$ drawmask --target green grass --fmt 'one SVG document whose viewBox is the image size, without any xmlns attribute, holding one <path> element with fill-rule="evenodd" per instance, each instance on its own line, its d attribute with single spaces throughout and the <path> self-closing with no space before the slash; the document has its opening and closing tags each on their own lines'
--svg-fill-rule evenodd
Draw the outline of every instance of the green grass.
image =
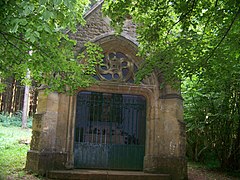
<svg viewBox="0 0 240 180">
<path fill-rule="evenodd" d="M 23 170 L 25 166 L 26 160 L 27 151 L 30 149 L 29 144 L 25 144 L 25 142 L 30 142 L 31 136 L 31 129 L 22 129 L 19 127 L 3 127 L 1 123 L 0 124 L 0 179 L 6 179 L 6 177 L 10 175 L 11 176 L 18 178 L 24 175 L 25 174 L 24 170 Z"/>
</svg>

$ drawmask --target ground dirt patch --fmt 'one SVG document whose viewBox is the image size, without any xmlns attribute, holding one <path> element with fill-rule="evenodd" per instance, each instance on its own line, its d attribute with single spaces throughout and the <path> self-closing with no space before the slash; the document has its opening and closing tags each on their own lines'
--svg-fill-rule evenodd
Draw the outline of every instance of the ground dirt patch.
<svg viewBox="0 0 240 180">
<path fill-rule="evenodd" d="M 214 170 L 210 170 L 202 167 L 196 167 L 188 166 L 188 176 L 189 180 L 239 180 L 240 178 L 236 177 L 234 177 L 227 175 L 227 173 L 222 172 Z"/>
</svg>

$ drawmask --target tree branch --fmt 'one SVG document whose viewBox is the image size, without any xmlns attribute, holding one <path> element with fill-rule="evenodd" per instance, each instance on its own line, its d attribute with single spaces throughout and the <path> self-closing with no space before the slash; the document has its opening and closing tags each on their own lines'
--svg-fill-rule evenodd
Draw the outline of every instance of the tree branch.
<svg viewBox="0 0 240 180">
<path fill-rule="evenodd" d="M 196 0 L 193 0 L 193 2 L 190 10 L 188 11 L 184 14 L 182 13 L 178 21 L 174 23 L 168 31 L 165 40 L 167 37 L 170 33 L 170 32 L 175 25 L 176 25 L 181 21 L 186 18 L 188 14 L 190 14 L 193 10 L 195 6 L 196 2 Z"/>
<path fill-rule="evenodd" d="M 15 36 L 12 34 L 0 31 L 0 35 L 1 33 L 8 42 L 10 41 L 8 40 L 7 40 L 6 36 L 10 36 L 22 42 L 24 42 L 24 43 L 29 45 L 29 46 L 25 45 L 25 47 L 30 49 L 30 46 L 33 47 L 40 51 L 43 56 L 48 57 L 48 54 L 45 52 L 39 47 L 35 45 L 34 44 L 24 40 L 16 36 Z M 14 47 L 16 48 L 15 45 Z"/>
<path fill-rule="evenodd" d="M 240 13 L 240 6 L 232 21 L 230 25 L 219 42 L 212 51 L 212 52 L 206 60 L 207 63 L 208 61 L 214 54 L 216 50 L 221 44 L 228 34 L 237 18 Z"/>
<path fill-rule="evenodd" d="M 23 43 L 30 45 L 28 46 L 25 45 L 25 47 L 29 48 L 29 46 L 33 46 L 34 45 L 24 40 L 23 39 L 13 35 L 14 34 L 3 32 L 4 31 L 0 31 L 0 34 L 7 36 L 10 36 L 20 41 L 25 42 Z"/>
<path fill-rule="evenodd" d="M 15 48 L 22 53 L 24 54 L 26 53 L 22 52 L 22 50 L 10 41 L 3 32 L 0 31 L 0 35 L 1 33 L 2 35 L 7 42 L 9 44 Z"/>
<path fill-rule="evenodd" d="M 205 32 L 208 25 L 210 21 L 213 16 L 213 11 L 210 16 L 208 18 L 203 30 L 203 33 L 201 39 L 202 40 L 204 35 L 207 34 Z M 215 7 L 216 8 L 218 4 L 218 0 L 216 0 L 214 8 Z"/>
</svg>

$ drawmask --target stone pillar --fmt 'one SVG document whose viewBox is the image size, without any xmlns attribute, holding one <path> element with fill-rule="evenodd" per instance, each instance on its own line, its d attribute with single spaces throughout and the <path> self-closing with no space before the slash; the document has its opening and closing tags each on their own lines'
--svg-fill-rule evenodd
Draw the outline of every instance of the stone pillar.
<svg viewBox="0 0 240 180">
<path fill-rule="evenodd" d="M 44 92 L 44 90 L 40 90 L 38 97 L 39 101 L 38 102 L 37 112 L 34 116 L 33 121 L 32 134 L 32 138 L 31 142 L 30 149 L 27 154 L 26 169 L 33 172 L 43 175 L 47 172 L 45 171 L 52 169 L 54 162 L 54 156 L 56 137 L 56 129 L 58 116 L 59 102 L 59 97 L 58 93 L 51 93 L 47 95 Z"/>
<path fill-rule="evenodd" d="M 187 164 L 185 154 L 185 145 L 186 141 L 185 128 L 185 124 L 183 121 L 183 104 L 182 99 L 179 93 L 175 92 L 166 92 L 164 93 L 160 93 L 160 97 L 156 98 L 151 102 L 150 107 L 151 108 L 148 123 L 148 130 L 147 145 L 148 147 L 144 159 L 144 171 L 154 173 L 166 173 L 171 175 L 172 179 L 187 179 Z"/>
</svg>

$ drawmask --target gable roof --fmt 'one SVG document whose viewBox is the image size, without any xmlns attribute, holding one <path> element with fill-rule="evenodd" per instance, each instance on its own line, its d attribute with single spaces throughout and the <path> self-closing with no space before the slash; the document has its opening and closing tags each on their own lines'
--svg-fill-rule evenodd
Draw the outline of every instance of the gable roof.
<svg viewBox="0 0 240 180">
<path fill-rule="evenodd" d="M 103 4 L 104 0 L 101 0 L 99 1 L 92 6 L 84 15 L 84 19 L 85 19 L 92 13 L 96 10 L 96 9 L 101 8 L 102 4 Z"/>
</svg>

